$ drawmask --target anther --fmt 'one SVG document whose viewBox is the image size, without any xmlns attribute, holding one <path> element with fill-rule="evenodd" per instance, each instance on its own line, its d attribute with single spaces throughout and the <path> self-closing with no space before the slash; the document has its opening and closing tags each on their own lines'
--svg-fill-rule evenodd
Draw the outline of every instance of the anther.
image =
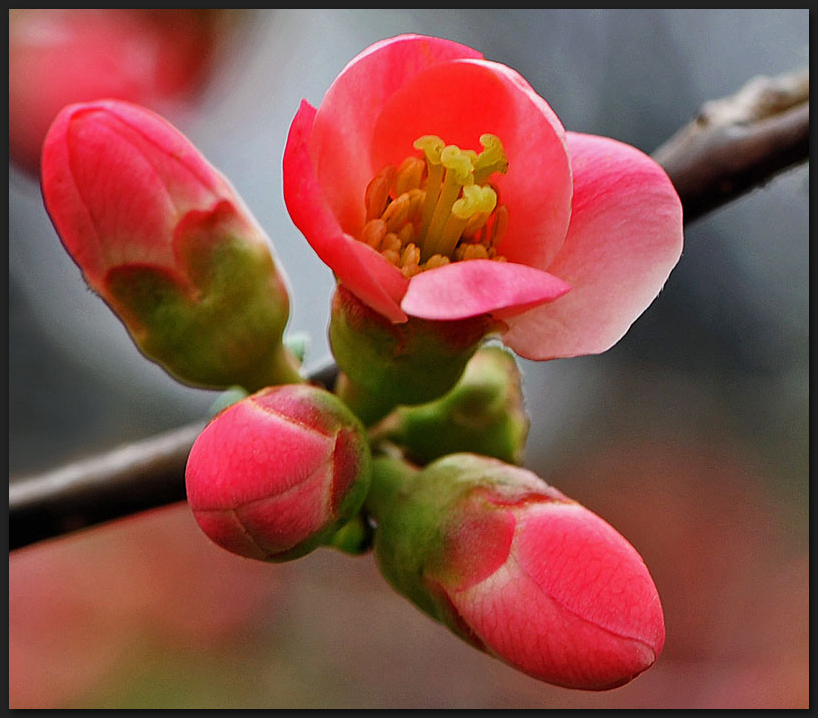
<svg viewBox="0 0 818 718">
<path fill-rule="evenodd" d="M 480 142 L 484 149 L 477 157 L 474 163 L 474 181 L 478 184 L 483 184 L 488 178 L 492 174 L 496 172 L 505 174 L 508 168 L 508 161 L 501 141 L 497 136 L 490 134 L 483 134 L 480 138 Z"/>
<path fill-rule="evenodd" d="M 367 221 L 361 232 L 361 240 L 374 249 L 379 250 L 383 238 L 387 231 L 386 223 L 382 219 L 378 218 Z"/>
<path fill-rule="evenodd" d="M 456 258 L 460 260 L 479 259 L 488 259 L 489 255 L 485 246 L 481 244 L 461 243 L 457 248 L 455 252 Z"/>
<path fill-rule="evenodd" d="M 435 254 L 426 261 L 423 265 L 423 269 L 425 270 L 447 265 L 450 263 L 450 259 L 447 257 L 440 254 Z"/>
<path fill-rule="evenodd" d="M 389 232 L 397 232 L 406 221 L 408 217 L 411 206 L 411 197 L 407 194 L 402 194 L 387 206 L 381 217 L 385 223 Z"/>
<path fill-rule="evenodd" d="M 426 168 L 425 162 L 419 158 L 410 156 L 405 159 L 398 169 L 394 180 L 392 192 L 392 197 L 395 198 L 411 190 L 420 188 L 422 180 L 423 174 Z"/>
<path fill-rule="evenodd" d="M 388 251 L 393 251 L 399 254 L 401 249 L 401 241 L 397 234 L 389 232 L 383 237 L 380 248 L 382 253 Z"/>
<path fill-rule="evenodd" d="M 390 165 L 385 167 L 371 180 L 366 189 L 365 194 L 365 198 L 366 220 L 374 219 L 382 215 L 389 199 L 389 192 L 395 177 L 396 171 L 394 167 Z"/>
</svg>

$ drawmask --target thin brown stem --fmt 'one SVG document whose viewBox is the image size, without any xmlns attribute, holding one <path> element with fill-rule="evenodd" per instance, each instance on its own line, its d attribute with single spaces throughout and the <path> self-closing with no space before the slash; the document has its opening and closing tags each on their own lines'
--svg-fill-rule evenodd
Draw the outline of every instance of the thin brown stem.
<svg viewBox="0 0 818 718">
<path fill-rule="evenodd" d="M 653 157 L 668 173 L 682 200 L 687 223 L 725 204 L 756 187 L 770 181 L 776 174 L 809 159 L 809 72 L 804 70 L 773 77 L 757 77 L 750 81 L 735 95 L 705 103 L 696 117 L 653 153 Z"/>
</svg>

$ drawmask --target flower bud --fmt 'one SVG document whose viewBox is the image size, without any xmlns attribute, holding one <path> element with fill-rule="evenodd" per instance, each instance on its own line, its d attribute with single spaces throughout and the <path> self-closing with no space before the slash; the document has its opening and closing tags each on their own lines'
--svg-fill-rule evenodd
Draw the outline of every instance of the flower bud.
<svg viewBox="0 0 818 718">
<path fill-rule="evenodd" d="M 374 549 L 380 570 L 396 590 L 471 644 L 534 677 L 561 686 L 601 691 L 623 685 L 653 664 L 664 645 L 664 621 L 657 591 L 645 565 L 633 547 L 606 522 L 524 469 L 475 455 L 459 454 L 440 459 L 419 472 L 399 478 L 392 459 L 378 459 L 375 465 L 372 510 L 377 522 Z"/>
<path fill-rule="evenodd" d="M 343 286 L 339 284 L 333 297 L 329 335 L 330 345 L 341 374 L 337 392 L 367 425 L 379 420 L 397 406 L 421 404 L 439 398 L 453 387 L 486 334 L 493 328 L 494 324 L 486 315 L 460 321 L 430 321 L 412 318 L 403 323 L 393 323 L 364 303 Z"/>
<path fill-rule="evenodd" d="M 208 424 L 192 446 L 186 467 L 187 500 L 200 527 L 215 543 L 241 556 L 276 562 L 295 559 L 332 540 L 334 534 L 359 512 L 370 483 L 370 450 L 364 430 L 357 418 L 333 395 L 318 387 L 298 384 L 267 388 L 227 407 Z"/>
<path fill-rule="evenodd" d="M 280 344 L 290 309 L 285 280 L 274 264 L 268 239 L 230 185 L 182 134 L 156 114 L 126 102 L 107 100 L 68 106 L 59 113 L 46 136 L 42 158 L 42 192 L 47 210 L 64 246 L 79 267 L 87 283 L 120 317 L 140 350 L 182 382 L 217 388 L 239 384 L 250 392 L 267 385 L 301 380 L 295 362 Z"/>
<path fill-rule="evenodd" d="M 479 349 L 468 363 L 462 376 L 454 388 L 438 400 L 417 406 L 401 406 L 386 418 L 374 433 L 375 439 L 385 439 L 400 446 L 413 461 L 424 464 L 451 453 L 470 452 L 492 457 L 514 464 L 521 464 L 530 422 L 525 410 L 520 371 L 512 354 L 500 346 L 486 346 Z"/>
</svg>

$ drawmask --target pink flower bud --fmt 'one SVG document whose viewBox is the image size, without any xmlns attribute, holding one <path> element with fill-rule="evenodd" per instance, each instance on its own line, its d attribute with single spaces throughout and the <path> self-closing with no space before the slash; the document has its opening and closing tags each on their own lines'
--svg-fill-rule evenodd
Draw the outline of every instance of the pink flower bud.
<svg viewBox="0 0 818 718">
<path fill-rule="evenodd" d="M 90 285 L 121 318 L 140 350 L 183 382 L 216 387 L 239 384 L 252 391 L 267 385 L 300 379 L 281 352 L 281 337 L 290 311 L 285 280 L 273 262 L 268 239 L 226 179 L 212 167 L 187 138 L 159 116 L 143 108 L 125 102 L 109 100 L 68 106 L 59 113 L 46 136 L 42 158 L 42 191 L 46 208 L 64 245 Z"/>
<path fill-rule="evenodd" d="M 50 124 L 64 106 L 77 102 L 108 98 L 124 99 L 157 109 L 176 109 L 194 100 L 213 70 L 218 43 L 223 38 L 227 11 L 205 9 L 65 8 L 16 8 L 9 11 L 9 154 L 28 171 L 36 172 L 43 140 Z"/>
<path fill-rule="evenodd" d="M 265 389 L 236 403 L 219 413 L 202 432 L 191 449 L 186 470 L 188 502 L 201 529 L 216 543 L 235 554 L 268 561 L 283 561 L 297 558 L 332 539 L 334 533 L 357 514 L 368 490 L 370 477 L 370 452 L 362 425 L 336 397 L 321 388 L 305 385 L 287 385 Z"/>
<path fill-rule="evenodd" d="M 378 523 L 375 536 L 375 551 L 381 571 L 397 590 L 467 641 L 535 678 L 565 687 L 601 690 L 622 686 L 653 664 L 665 643 L 663 614 L 656 588 L 641 557 L 621 535 L 595 514 L 553 489 L 531 472 L 484 457 L 460 453 L 441 459 L 408 479 L 392 498 L 374 507 Z M 376 463 L 375 486 L 382 469 Z"/>
</svg>

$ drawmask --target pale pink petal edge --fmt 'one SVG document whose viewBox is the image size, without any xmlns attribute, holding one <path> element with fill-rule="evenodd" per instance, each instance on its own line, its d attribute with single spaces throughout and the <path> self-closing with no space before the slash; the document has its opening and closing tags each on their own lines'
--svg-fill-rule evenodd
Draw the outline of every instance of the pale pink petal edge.
<svg viewBox="0 0 818 718">
<path fill-rule="evenodd" d="M 574 174 L 574 210 L 565 243 L 547 271 L 571 283 L 572 291 L 555 302 L 535 308 L 510 320 L 504 342 L 522 356 L 537 360 L 601 353 L 616 344 L 657 296 L 680 257 L 683 244 L 682 207 L 675 189 L 664 171 L 656 162 L 636 148 L 609 138 L 568 132 L 568 143 Z"/>
</svg>

